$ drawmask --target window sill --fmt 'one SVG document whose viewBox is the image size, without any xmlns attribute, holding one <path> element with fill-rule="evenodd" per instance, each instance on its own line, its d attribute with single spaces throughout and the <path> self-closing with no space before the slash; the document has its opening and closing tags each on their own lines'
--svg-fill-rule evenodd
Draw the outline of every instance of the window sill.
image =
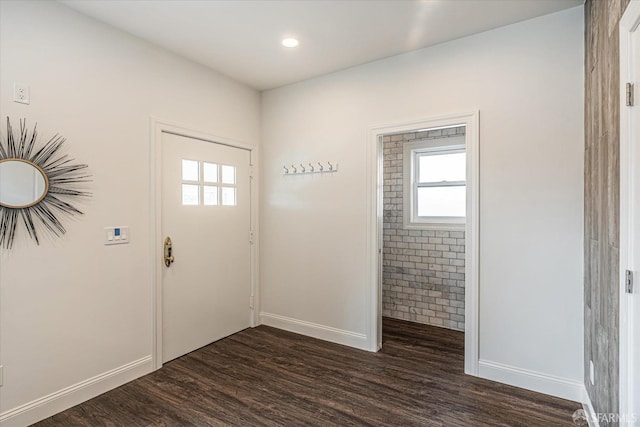
<svg viewBox="0 0 640 427">
<path fill-rule="evenodd" d="M 460 230 L 465 230 L 466 226 L 466 220 L 453 221 L 448 219 L 439 221 L 438 220 L 421 222 L 412 222 L 403 224 L 403 229 L 416 230 L 453 230 L 451 229 Z"/>
</svg>

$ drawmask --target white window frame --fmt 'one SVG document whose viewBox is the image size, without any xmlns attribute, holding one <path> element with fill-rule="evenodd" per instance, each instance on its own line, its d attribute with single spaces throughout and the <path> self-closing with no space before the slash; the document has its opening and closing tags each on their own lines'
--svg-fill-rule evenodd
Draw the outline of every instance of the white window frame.
<svg viewBox="0 0 640 427">
<path fill-rule="evenodd" d="M 417 166 L 418 157 L 426 153 L 433 154 L 455 153 L 466 152 L 465 135 L 463 135 L 428 140 L 424 140 L 403 144 L 403 227 L 409 229 L 465 229 L 466 217 L 420 217 L 417 213 L 417 192 L 419 187 L 429 187 L 459 185 L 463 181 L 436 185 L 432 184 L 422 185 L 417 184 L 419 172 Z M 465 188 L 468 182 L 464 180 Z"/>
</svg>

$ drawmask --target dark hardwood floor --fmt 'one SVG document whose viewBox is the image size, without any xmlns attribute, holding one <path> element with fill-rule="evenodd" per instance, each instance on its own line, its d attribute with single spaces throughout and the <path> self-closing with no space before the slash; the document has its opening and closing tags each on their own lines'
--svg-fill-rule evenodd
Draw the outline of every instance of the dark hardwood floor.
<svg viewBox="0 0 640 427">
<path fill-rule="evenodd" d="M 469 376 L 463 374 L 463 333 L 391 319 L 384 319 L 384 349 L 378 353 L 370 353 L 263 326 L 243 331 L 166 364 L 159 370 L 38 423 L 37 426 L 244 426 L 362 426 L 573 426 L 572 415 L 580 404 Z"/>
</svg>

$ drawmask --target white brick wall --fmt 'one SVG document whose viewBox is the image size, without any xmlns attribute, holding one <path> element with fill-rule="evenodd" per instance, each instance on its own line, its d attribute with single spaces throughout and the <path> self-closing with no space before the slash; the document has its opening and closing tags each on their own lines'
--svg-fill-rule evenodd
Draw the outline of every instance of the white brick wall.
<svg viewBox="0 0 640 427">
<path fill-rule="evenodd" d="M 456 230 L 408 230 L 403 228 L 403 142 L 440 138 L 464 134 L 464 127 L 432 131 L 414 132 L 401 135 L 385 136 L 383 140 L 384 162 L 384 214 L 383 277 L 383 316 L 401 319 L 464 331 L 465 241 L 464 231 Z"/>
</svg>

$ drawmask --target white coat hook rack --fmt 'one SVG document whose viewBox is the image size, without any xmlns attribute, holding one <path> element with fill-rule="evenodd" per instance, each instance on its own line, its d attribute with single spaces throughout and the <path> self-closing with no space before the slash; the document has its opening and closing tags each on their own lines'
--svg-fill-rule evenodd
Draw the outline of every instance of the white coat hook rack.
<svg viewBox="0 0 640 427">
<path fill-rule="evenodd" d="M 308 174 L 329 173 L 338 172 L 338 162 L 317 162 L 299 163 L 298 165 L 292 164 L 288 166 L 286 165 L 283 166 L 283 175 L 295 175 Z"/>
</svg>

